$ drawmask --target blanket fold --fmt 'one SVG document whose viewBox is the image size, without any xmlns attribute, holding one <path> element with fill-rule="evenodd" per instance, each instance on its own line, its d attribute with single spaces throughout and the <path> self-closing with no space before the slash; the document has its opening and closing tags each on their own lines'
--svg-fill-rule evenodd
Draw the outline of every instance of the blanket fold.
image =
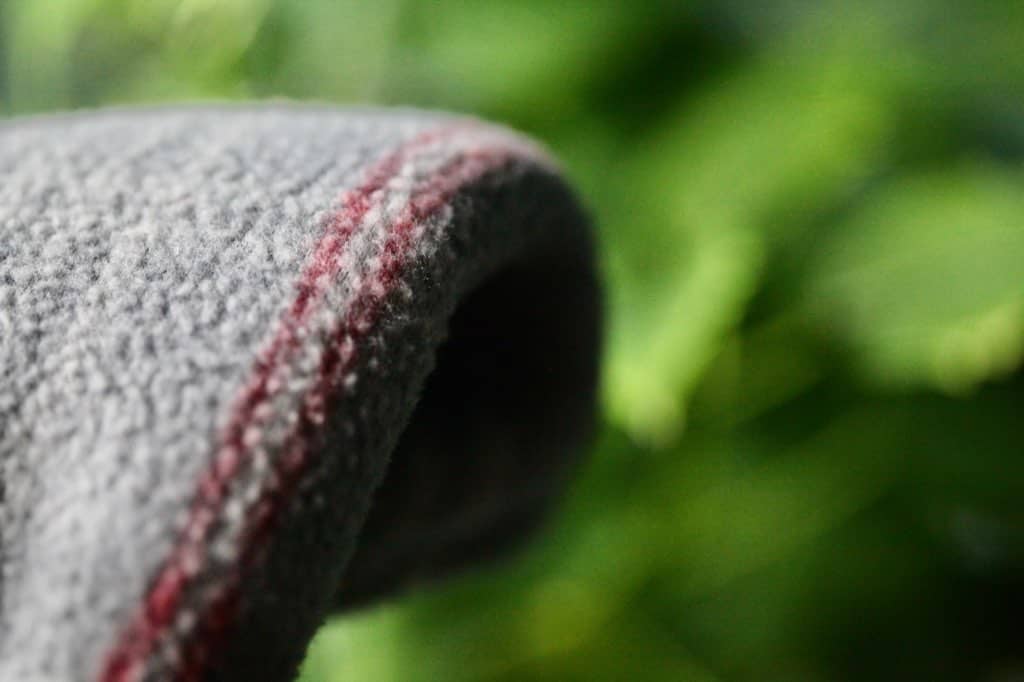
<svg viewBox="0 0 1024 682">
<path fill-rule="evenodd" d="M 279 682 L 293 678 L 310 639 L 329 611 L 359 606 L 499 554 L 535 528 L 564 489 L 592 425 L 600 334 L 600 298 L 587 219 L 547 153 L 522 136 L 475 120 L 426 112 L 274 105 L 106 111 L 11 121 L 0 126 L 0 680 L 235 680 Z"/>
</svg>

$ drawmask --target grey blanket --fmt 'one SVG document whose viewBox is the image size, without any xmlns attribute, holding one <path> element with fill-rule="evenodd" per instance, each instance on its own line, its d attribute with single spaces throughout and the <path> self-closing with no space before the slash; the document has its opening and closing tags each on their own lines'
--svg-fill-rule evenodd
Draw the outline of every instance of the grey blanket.
<svg viewBox="0 0 1024 682">
<path fill-rule="evenodd" d="M 110 111 L 12 121 L 0 126 L 0 681 L 287 680 L 293 677 L 310 638 L 332 608 L 352 607 L 496 554 L 534 527 L 561 491 L 592 421 L 599 334 L 599 300 L 587 222 L 547 154 L 517 134 L 475 121 L 436 114 L 282 106 Z"/>
</svg>

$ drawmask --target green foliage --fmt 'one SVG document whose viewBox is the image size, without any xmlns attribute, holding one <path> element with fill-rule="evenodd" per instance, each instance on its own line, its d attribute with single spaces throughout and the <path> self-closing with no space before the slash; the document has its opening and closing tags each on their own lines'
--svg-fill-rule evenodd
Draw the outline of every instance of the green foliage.
<svg viewBox="0 0 1024 682">
<path fill-rule="evenodd" d="M 898 179 L 870 196 L 845 220 L 839 222 L 835 236 L 823 245 L 809 269 L 807 284 L 817 316 L 859 350 L 864 371 L 878 381 L 908 384 L 919 383 L 954 392 L 975 387 L 979 382 L 1015 370 L 1024 349 L 1024 189 L 1024 174 L 1018 169 L 987 166 L 951 167 Z"/>
<path fill-rule="evenodd" d="M 543 1 L 350 3 L 331 0 L 13 0 L 0 6 L 0 95 L 6 113 L 168 99 L 286 97 L 454 108 L 502 120 L 544 139 L 563 160 L 598 219 L 609 302 L 603 429 L 595 453 L 557 521 L 531 550 L 505 564 L 424 595 L 327 625 L 310 651 L 302 682 L 353 680 L 716 680 L 1011 679 L 1024 673 L 1018 609 L 1024 601 L 1024 454 L 1019 418 L 1024 395 L 1024 50 L 1024 10 L 1012 0 L 971 3 L 943 0 L 712 2 Z"/>
</svg>

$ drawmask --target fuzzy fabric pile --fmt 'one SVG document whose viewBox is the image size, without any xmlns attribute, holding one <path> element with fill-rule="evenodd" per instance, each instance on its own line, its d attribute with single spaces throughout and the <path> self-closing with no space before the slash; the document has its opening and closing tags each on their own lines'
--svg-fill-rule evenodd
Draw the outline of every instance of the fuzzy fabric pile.
<svg viewBox="0 0 1024 682">
<path fill-rule="evenodd" d="M 588 222 L 547 154 L 519 135 L 477 121 L 432 113 L 276 105 L 108 111 L 8 121 L 0 126 L 0 680 L 25 682 L 181 680 L 284 681 L 292 679 L 313 633 L 333 609 L 353 607 L 498 554 L 534 528 L 562 491 L 592 424 L 599 343 L 600 304 Z"/>
</svg>

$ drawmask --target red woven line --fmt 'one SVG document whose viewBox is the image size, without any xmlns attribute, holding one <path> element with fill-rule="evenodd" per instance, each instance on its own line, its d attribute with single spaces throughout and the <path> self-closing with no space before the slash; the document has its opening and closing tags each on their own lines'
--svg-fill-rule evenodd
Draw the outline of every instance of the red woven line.
<svg viewBox="0 0 1024 682">
<path fill-rule="evenodd" d="M 243 574 L 262 554 L 284 507 L 301 480 L 312 444 L 321 431 L 330 402 L 345 388 L 345 378 L 357 361 L 357 352 L 342 353 L 341 349 L 347 339 L 356 347 L 372 328 L 381 310 L 381 303 L 398 281 L 414 237 L 415 229 L 447 204 L 460 188 L 509 159 L 509 152 L 502 149 L 479 149 L 464 154 L 454 160 L 413 197 L 393 226 L 384 247 L 380 269 L 357 294 L 344 318 L 334 331 L 321 359 L 317 380 L 304 401 L 297 425 L 288 439 L 284 454 L 277 462 L 271 480 L 278 482 L 276 486 L 266 489 L 250 513 L 237 569 L 207 611 L 197 632 L 203 635 L 192 640 L 177 679 L 186 682 L 199 679 L 208 655 L 225 636 L 235 616 Z"/>
<path fill-rule="evenodd" d="M 260 357 L 230 419 L 213 465 L 200 479 L 197 494 L 181 537 L 146 596 L 141 609 L 108 655 L 100 678 L 101 682 L 130 682 L 136 678 L 141 664 L 149 654 L 163 630 L 171 623 L 188 580 L 188 564 L 195 565 L 201 558 L 203 541 L 223 502 L 228 485 L 238 470 L 245 451 L 243 440 L 246 427 L 253 424 L 255 408 L 271 395 L 268 384 L 275 370 L 298 346 L 296 332 L 308 318 L 312 302 L 322 294 L 323 283 L 336 273 L 340 263 L 339 254 L 372 207 L 375 194 L 396 174 L 411 153 L 466 126 L 462 124 L 430 130 L 402 145 L 372 168 L 362 185 L 343 196 L 343 208 L 331 218 L 326 229 L 299 281 L 299 292 L 278 326 L 278 331 Z"/>
<path fill-rule="evenodd" d="M 340 265 L 339 255 L 374 204 L 374 197 L 397 173 L 408 156 L 419 148 L 440 140 L 467 125 L 461 124 L 426 131 L 400 147 L 370 170 L 367 178 L 360 187 L 343 195 L 343 208 L 331 217 L 324 236 L 318 243 L 298 284 L 298 294 L 278 327 L 278 332 L 267 349 L 262 353 L 254 373 L 226 429 L 227 436 L 224 441 L 225 458 L 211 473 L 214 481 L 230 478 L 237 466 L 237 458 L 231 455 L 243 449 L 244 427 L 251 423 L 253 410 L 270 395 L 268 384 L 274 370 L 281 364 L 282 354 L 290 354 L 299 344 L 296 334 L 308 318 L 312 303 L 322 295 L 324 285 L 336 276 Z"/>
</svg>

